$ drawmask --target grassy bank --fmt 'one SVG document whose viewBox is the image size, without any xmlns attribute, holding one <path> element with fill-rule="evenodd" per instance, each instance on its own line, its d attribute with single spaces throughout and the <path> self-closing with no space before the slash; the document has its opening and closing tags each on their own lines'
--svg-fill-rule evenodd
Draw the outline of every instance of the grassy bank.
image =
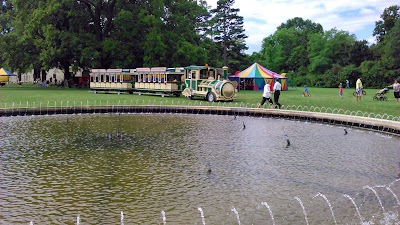
<svg viewBox="0 0 400 225">
<path fill-rule="evenodd" d="M 30 84 L 25 84 L 21 85 L 8 85 L 4 87 L 0 87 L 0 108 L 23 107 L 37 107 L 41 104 L 42 106 L 67 105 L 108 105 L 120 105 L 124 104 L 128 105 L 143 104 L 152 104 L 161 105 L 169 104 L 192 105 L 207 104 L 207 101 L 197 100 L 198 101 L 188 100 L 183 97 L 165 97 L 145 95 L 129 94 L 95 94 L 86 89 L 65 88 L 50 87 L 44 88 Z M 310 88 L 311 97 L 302 97 L 302 88 L 290 88 L 289 91 L 285 91 L 281 92 L 280 103 L 287 106 L 293 106 L 322 107 L 334 109 L 340 109 L 352 111 L 359 111 L 377 114 L 387 114 L 395 116 L 400 116 L 400 103 L 395 102 L 392 89 L 387 95 L 389 101 L 374 101 L 373 96 L 377 91 L 377 89 L 366 89 L 367 95 L 363 96 L 361 102 L 356 102 L 355 98 L 352 94 L 355 89 L 344 89 L 342 99 L 338 95 L 338 89 L 326 88 Z M 261 99 L 262 91 L 240 91 L 236 100 L 229 105 L 232 106 L 241 106 L 254 107 Z M 218 105 L 218 103 L 213 104 Z"/>
</svg>

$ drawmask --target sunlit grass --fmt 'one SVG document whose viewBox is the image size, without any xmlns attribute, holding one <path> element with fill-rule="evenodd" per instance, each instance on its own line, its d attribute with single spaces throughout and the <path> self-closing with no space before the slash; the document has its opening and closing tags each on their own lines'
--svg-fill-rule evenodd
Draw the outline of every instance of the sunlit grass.
<svg viewBox="0 0 400 225">
<path fill-rule="evenodd" d="M 8 85 L 4 87 L 0 87 L 0 108 L 35 107 L 59 106 L 102 105 L 212 105 L 200 99 L 194 100 L 189 100 L 184 97 L 165 97 L 148 95 L 128 94 L 95 94 L 87 89 L 64 88 L 50 87 L 44 88 L 30 84 L 25 84 L 21 85 Z M 281 92 L 280 103 L 286 106 L 293 106 L 322 107 L 334 109 L 340 109 L 352 111 L 359 111 L 382 115 L 387 114 L 395 116 L 400 116 L 400 103 L 395 102 L 392 89 L 387 95 L 389 101 L 377 101 L 373 100 L 373 95 L 379 90 L 375 89 L 365 89 L 367 94 L 362 97 L 362 102 L 357 102 L 353 96 L 354 88 L 344 89 L 342 99 L 338 95 L 338 89 L 330 88 L 309 88 L 311 97 L 302 97 L 302 88 L 291 87 L 288 91 Z M 255 107 L 257 103 L 261 101 L 262 95 L 262 91 L 239 91 L 236 100 L 230 103 L 214 103 L 213 105 L 222 105 L 236 107 Z"/>
</svg>

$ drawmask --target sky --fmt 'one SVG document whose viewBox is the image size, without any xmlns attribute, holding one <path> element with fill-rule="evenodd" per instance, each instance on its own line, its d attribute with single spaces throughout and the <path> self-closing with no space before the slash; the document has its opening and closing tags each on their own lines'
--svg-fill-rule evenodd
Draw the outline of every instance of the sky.
<svg viewBox="0 0 400 225">
<path fill-rule="evenodd" d="M 239 15 L 244 18 L 244 26 L 245 32 L 248 36 L 246 43 L 249 49 L 245 52 L 249 54 L 260 51 L 263 39 L 273 34 L 281 23 L 285 23 L 290 19 L 296 17 L 300 17 L 322 25 L 325 31 L 334 28 L 338 30 L 348 31 L 350 34 L 354 34 L 358 40 L 367 40 L 370 44 L 375 43 L 375 39 L 372 34 L 375 27 L 375 22 L 381 20 L 380 16 L 387 7 L 394 5 L 400 5 L 400 0 L 235 0 L 233 8 L 240 8 Z M 207 0 L 208 5 L 215 9 L 217 4 L 217 0 Z"/>
</svg>

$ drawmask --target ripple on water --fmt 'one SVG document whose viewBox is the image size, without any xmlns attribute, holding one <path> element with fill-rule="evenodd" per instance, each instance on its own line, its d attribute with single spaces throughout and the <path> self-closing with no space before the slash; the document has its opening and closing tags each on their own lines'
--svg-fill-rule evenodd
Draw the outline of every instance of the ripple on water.
<svg viewBox="0 0 400 225">
<path fill-rule="evenodd" d="M 365 218 L 379 219 L 379 204 L 374 194 L 361 188 L 366 185 L 390 184 L 399 172 L 398 137 L 386 138 L 367 132 L 359 132 L 355 129 L 348 129 L 348 135 L 343 135 L 343 128 L 334 126 L 320 126 L 314 123 L 294 123 L 290 121 L 244 117 L 189 115 L 164 114 L 160 115 L 79 115 L 35 117 L 0 118 L 0 177 L 2 181 L 0 188 L 0 222 L 16 224 L 27 223 L 32 220 L 36 224 L 58 224 L 73 223 L 79 214 L 82 223 L 96 224 L 114 224 L 119 221 L 119 214 L 124 211 L 124 224 L 158 224 L 162 222 L 161 211 L 166 212 L 167 223 L 178 224 L 202 223 L 197 207 L 202 207 L 207 224 L 236 223 L 236 217 L 231 209 L 234 205 L 243 223 L 260 223 L 271 216 L 265 207 L 259 207 L 262 202 L 268 202 L 277 225 L 305 220 L 301 207 L 294 197 L 301 199 L 308 214 L 310 224 L 321 224 L 331 220 L 331 213 L 324 200 L 311 199 L 320 192 L 328 198 L 339 220 L 352 223 L 359 218 L 354 218 L 354 207 L 342 194 L 347 194 L 355 198 Z M 390 212 L 397 211 L 395 199 L 390 192 L 376 188 L 386 210 Z M 392 189 L 399 195 L 400 184 L 395 183 Z M 292 143 L 288 148 L 286 138 Z"/>
</svg>

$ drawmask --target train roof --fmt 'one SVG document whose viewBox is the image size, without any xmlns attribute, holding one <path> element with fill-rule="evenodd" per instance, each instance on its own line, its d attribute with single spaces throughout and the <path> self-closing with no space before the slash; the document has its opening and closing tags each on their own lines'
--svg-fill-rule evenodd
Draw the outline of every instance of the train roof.
<svg viewBox="0 0 400 225">
<path fill-rule="evenodd" d="M 191 65 L 184 68 L 187 70 L 196 69 L 206 69 L 211 67 L 205 66 L 199 66 L 195 65 Z"/>
<path fill-rule="evenodd" d="M 193 65 L 191 65 L 186 67 L 185 66 L 185 70 L 196 70 L 207 69 L 222 70 L 222 68 L 212 67 L 207 65 L 203 66 Z"/>
</svg>

